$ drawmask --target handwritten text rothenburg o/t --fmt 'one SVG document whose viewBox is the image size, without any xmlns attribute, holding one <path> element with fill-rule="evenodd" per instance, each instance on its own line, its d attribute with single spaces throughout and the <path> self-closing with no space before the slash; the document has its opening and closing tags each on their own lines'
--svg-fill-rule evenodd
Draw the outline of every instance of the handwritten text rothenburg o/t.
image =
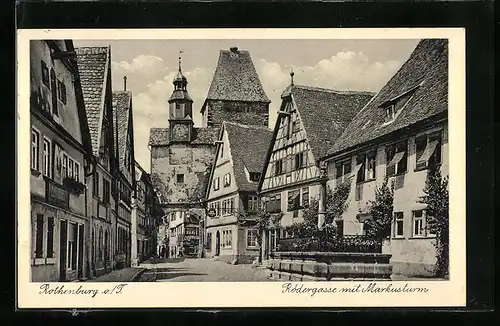
<svg viewBox="0 0 500 326">
<path fill-rule="evenodd" d="M 298 283 L 286 283 L 282 285 L 282 293 L 290 293 L 309 294 L 313 296 L 318 293 L 413 293 L 417 292 L 421 293 L 425 293 L 429 291 L 429 289 L 424 287 L 410 287 L 407 283 L 403 286 L 394 286 L 391 284 L 381 286 L 376 283 L 372 282 L 366 285 L 358 284 L 353 286 L 339 287 L 319 287 L 315 286 L 311 287 L 304 286 L 304 284 Z"/>
<path fill-rule="evenodd" d="M 80 285 L 77 289 L 65 288 L 65 285 L 52 286 L 52 288 L 50 284 L 41 284 L 39 294 L 60 295 L 91 295 L 93 299 L 97 294 L 120 294 L 124 287 L 128 284 L 121 284 L 113 286 L 113 288 L 101 290 L 93 289 L 87 289 Z"/>
</svg>

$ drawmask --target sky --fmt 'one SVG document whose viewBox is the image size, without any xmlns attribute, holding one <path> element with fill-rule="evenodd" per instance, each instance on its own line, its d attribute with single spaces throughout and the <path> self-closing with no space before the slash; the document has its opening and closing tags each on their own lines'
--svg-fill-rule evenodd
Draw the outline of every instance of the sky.
<svg viewBox="0 0 500 326">
<path fill-rule="evenodd" d="M 274 127 L 280 102 L 280 94 L 290 83 L 290 70 L 294 71 L 294 83 L 297 84 L 341 90 L 379 91 L 407 59 L 418 43 L 419 39 L 403 39 L 399 40 L 97 40 L 74 40 L 75 47 L 88 46 L 111 46 L 112 84 L 113 90 L 122 90 L 124 86 L 123 77 L 127 75 L 127 89 L 133 92 L 133 106 L 135 159 L 146 171 L 150 172 L 150 153 L 147 146 L 150 128 L 161 127 L 168 127 L 168 100 L 173 90 L 173 77 L 177 73 L 179 52 L 182 51 L 182 70 L 188 81 L 188 91 L 194 102 L 193 111 L 195 127 L 201 124 L 200 110 L 208 92 L 216 66 L 220 50 L 227 50 L 233 46 L 249 51 L 264 89 L 271 101 L 269 127 Z"/>
</svg>

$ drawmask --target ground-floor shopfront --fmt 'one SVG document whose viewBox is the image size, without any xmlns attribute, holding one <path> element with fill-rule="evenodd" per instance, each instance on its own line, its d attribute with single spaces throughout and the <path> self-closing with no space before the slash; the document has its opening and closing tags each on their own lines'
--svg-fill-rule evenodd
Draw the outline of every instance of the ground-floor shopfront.
<svg viewBox="0 0 500 326">
<path fill-rule="evenodd" d="M 131 266 L 131 228 L 130 224 L 122 220 L 118 220 L 116 228 L 116 247 L 114 259 L 116 269 L 119 269 Z"/>
<path fill-rule="evenodd" d="M 33 200 L 31 208 L 31 280 L 35 282 L 58 282 L 70 281 L 87 277 L 85 240 L 87 229 L 85 226 L 87 222 L 85 217 L 51 205 Z"/>
<path fill-rule="evenodd" d="M 260 248 L 258 241 L 258 230 L 251 226 L 242 226 L 236 223 L 233 224 L 210 226 L 206 228 L 205 239 L 205 256 L 208 258 L 217 257 L 219 260 L 234 264 L 248 264 L 253 262 L 259 256 Z"/>
</svg>

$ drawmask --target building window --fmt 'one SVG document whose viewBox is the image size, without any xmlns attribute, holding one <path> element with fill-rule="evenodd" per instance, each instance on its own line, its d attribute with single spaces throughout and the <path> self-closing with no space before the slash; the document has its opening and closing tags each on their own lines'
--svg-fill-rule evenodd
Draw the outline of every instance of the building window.
<svg viewBox="0 0 500 326">
<path fill-rule="evenodd" d="M 351 160 L 342 162 L 336 164 L 336 183 L 337 185 L 342 184 L 342 183 L 347 181 L 351 174 Z"/>
<path fill-rule="evenodd" d="M 45 62 L 43 61 L 41 61 L 41 65 L 42 79 L 43 84 L 46 86 L 50 89 L 49 74 L 49 70 Z"/>
<path fill-rule="evenodd" d="M 396 237 L 403 237 L 404 235 L 404 217 L 403 212 L 395 212 L 394 215 L 394 225 L 393 236 Z"/>
<path fill-rule="evenodd" d="M 232 247 L 232 230 L 227 230 L 223 231 L 223 247 L 228 249 Z"/>
<path fill-rule="evenodd" d="M 103 178 L 103 202 L 105 203 L 109 203 L 110 201 L 110 182 L 107 180 Z"/>
<path fill-rule="evenodd" d="M 50 81 L 51 85 L 52 101 L 52 108 L 53 114 L 57 116 L 59 112 L 58 113 L 57 93 L 57 80 L 55 70 L 52 68 L 50 71 Z"/>
<path fill-rule="evenodd" d="M 283 173 L 283 161 L 284 160 L 280 159 L 275 162 L 275 175 L 279 175 L 279 174 Z"/>
<path fill-rule="evenodd" d="M 80 168 L 79 164 L 76 162 L 74 162 L 73 179 L 74 179 L 79 182 Z"/>
<path fill-rule="evenodd" d="M 93 195 L 99 198 L 99 182 L 100 176 L 98 172 L 96 172 L 94 178 Z"/>
<path fill-rule="evenodd" d="M 253 229 L 247 229 L 247 247 L 256 247 L 257 245 L 257 230 L 252 228 Z"/>
<path fill-rule="evenodd" d="M 417 211 L 413 211 L 413 234 L 411 234 L 415 237 L 421 237 L 425 236 L 424 219 L 423 213 L 422 209 Z"/>
<path fill-rule="evenodd" d="M 220 145 L 220 158 L 223 158 L 224 156 L 224 145 L 222 142 Z"/>
<path fill-rule="evenodd" d="M 68 157 L 64 152 L 63 156 L 62 165 L 62 173 L 63 177 L 68 177 Z"/>
<path fill-rule="evenodd" d="M 68 160 L 68 177 L 70 178 L 74 178 L 74 171 L 73 173 L 74 162 L 70 157 Z"/>
<path fill-rule="evenodd" d="M 388 176 L 403 173 L 407 171 L 407 142 L 406 141 L 390 146 L 386 150 L 386 158 L 387 162 L 386 173 Z"/>
<path fill-rule="evenodd" d="M 221 202 L 217 202 L 216 205 L 216 216 L 221 216 Z"/>
<path fill-rule="evenodd" d="M 57 91 L 57 96 L 60 101 L 64 104 L 66 104 L 66 88 L 64 82 L 57 80 L 57 86 L 58 84 Z"/>
<path fill-rule="evenodd" d="M 305 161 L 305 157 L 304 152 L 300 152 L 302 153 L 297 153 L 295 156 L 295 169 L 299 169 L 305 166 L 306 165 Z"/>
<path fill-rule="evenodd" d="M 376 178 L 376 152 L 375 151 L 368 153 L 366 156 L 366 180 L 372 180 Z"/>
<path fill-rule="evenodd" d="M 54 220 L 53 216 L 48 218 L 47 229 L 47 258 L 54 258 Z"/>
<path fill-rule="evenodd" d="M 259 209 L 259 200 L 257 196 L 253 196 L 251 194 L 248 198 L 248 211 L 251 212 L 257 212 Z"/>
<path fill-rule="evenodd" d="M 67 268 L 70 270 L 76 270 L 77 262 L 77 245 L 76 240 L 78 237 L 78 227 L 76 223 L 70 223 L 70 229 L 68 233 L 68 253 Z"/>
<path fill-rule="evenodd" d="M 428 135 L 424 135 L 416 138 L 415 140 L 416 144 L 416 169 L 424 169 L 431 165 L 436 165 L 441 163 L 441 132 L 437 132 Z"/>
<path fill-rule="evenodd" d="M 389 122 L 393 120 L 395 118 L 396 112 L 395 105 L 392 104 L 385 107 L 385 122 Z"/>
<path fill-rule="evenodd" d="M 228 173 L 224 175 L 224 187 L 227 187 L 231 185 L 231 174 Z"/>
<path fill-rule="evenodd" d="M 214 180 L 213 188 L 215 192 L 216 191 L 220 188 L 220 178 L 218 177 L 217 176 Z"/>
<path fill-rule="evenodd" d="M 43 258 L 43 244 L 44 224 L 44 218 L 43 214 L 37 214 L 36 217 L 36 224 L 35 245 L 35 258 Z"/>
<path fill-rule="evenodd" d="M 278 195 L 272 196 L 270 197 L 268 202 L 267 205 L 267 210 L 269 213 L 273 213 L 280 212 L 281 210 L 281 194 L 276 194 Z"/>
<path fill-rule="evenodd" d="M 177 183 L 184 183 L 184 174 L 178 174 L 176 175 Z"/>
<path fill-rule="evenodd" d="M 251 172 L 249 173 L 250 177 L 250 181 L 257 182 L 259 182 L 261 174 L 256 172 Z"/>
<path fill-rule="evenodd" d="M 49 139 L 45 138 L 44 140 L 43 147 L 43 174 L 48 177 L 50 177 L 51 167 L 51 160 L 50 162 L 51 154 L 51 143 Z"/>
<path fill-rule="evenodd" d="M 295 190 L 291 191 L 288 191 L 288 202 L 287 211 L 292 211 L 296 210 L 300 208 L 300 190 Z"/>
<path fill-rule="evenodd" d="M 308 207 L 309 205 L 309 187 L 304 187 L 306 188 L 302 188 L 301 207 L 304 208 Z"/>
<path fill-rule="evenodd" d="M 40 136 L 39 132 L 33 129 L 32 128 L 31 135 L 31 169 L 39 171 L 39 142 Z"/>
<path fill-rule="evenodd" d="M 205 249 L 210 251 L 212 247 L 212 234 L 211 232 L 207 232 L 206 237 L 206 244 Z"/>
</svg>

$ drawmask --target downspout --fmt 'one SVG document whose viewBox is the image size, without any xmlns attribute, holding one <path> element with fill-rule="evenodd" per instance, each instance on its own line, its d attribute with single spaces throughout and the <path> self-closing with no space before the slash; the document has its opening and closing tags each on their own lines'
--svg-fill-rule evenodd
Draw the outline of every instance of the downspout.
<svg viewBox="0 0 500 326">
<path fill-rule="evenodd" d="M 93 218 L 92 214 L 88 215 L 88 185 L 87 178 L 95 174 L 96 166 L 94 156 L 90 156 L 89 158 L 90 166 L 91 164 L 91 169 L 90 173 L 86 174 L 85 175 L 85 216 L 88 216 L 90 224 L 89 227 L 90 251 L 89 249 L 88 257 L 90 257 L 90 262 L 88 262 L 89 266 L 90 275 L 89 275 L 91 280 L 94 277 L 93 272 L 93 263 L 94 259 L 93 254 L 94 254 L 93 245 L 92 228 L 93 230 Z"/>
</svg>

